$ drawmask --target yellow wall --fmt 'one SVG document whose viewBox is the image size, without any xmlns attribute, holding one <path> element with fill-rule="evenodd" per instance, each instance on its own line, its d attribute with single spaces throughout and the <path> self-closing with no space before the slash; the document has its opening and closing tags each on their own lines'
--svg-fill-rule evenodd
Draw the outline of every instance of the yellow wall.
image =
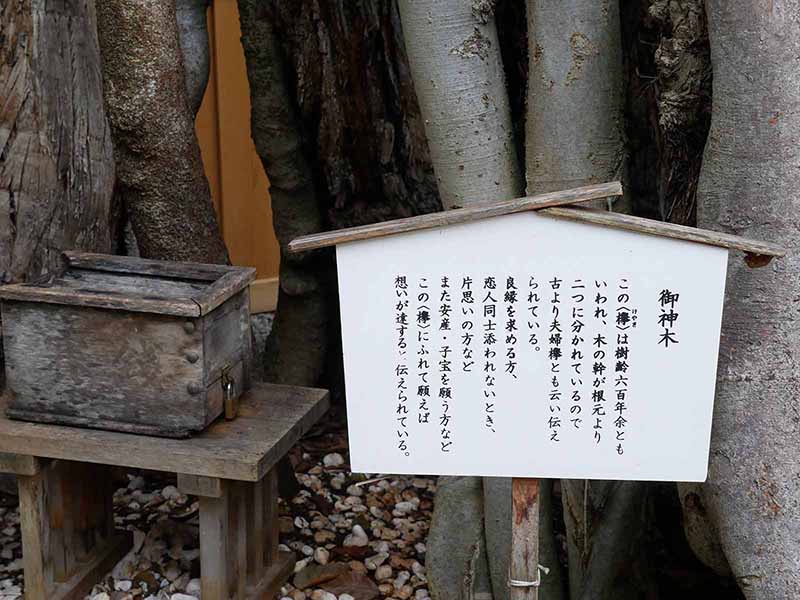
<svg viewBox="0 0 800 600">
<path fill-rule="evenodd" d="M 273 311 L 277 297 L 277 282 L 279 263 L 279 247 L 274 235 L 268 190 L 269 184 L 251 138 L 249 89 L 244 56 L 240 41 L 241 34 L 236 0 L 217 0 L 209 9 L 209 34 L 212 60 L 209 84 L 196 121 L 196 127 L 206 172 L 225 241 L 234 264 L 257 267 L 257 279 L 251 287 L 252 312 Z"/>
</svg>

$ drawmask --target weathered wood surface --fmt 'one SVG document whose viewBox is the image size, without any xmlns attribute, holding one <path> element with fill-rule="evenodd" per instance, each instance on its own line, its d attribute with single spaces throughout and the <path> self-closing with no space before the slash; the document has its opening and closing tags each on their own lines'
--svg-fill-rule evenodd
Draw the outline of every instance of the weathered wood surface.
<svg viewBox="0 0 800 600">
<path fill-rule="evenodd" d="M 8 453 L 0 453 L 0 473 L 10 473 L 18 475 L 25 475 L 29 476 L 36 475 L 41 469 L 42 465 L 40 460 L 34 456 Z"/>
<path fill-rule="evenodd" d="M 0 298 L 141 312 L 148 312 L 178 316 L 199 316 L 209 314 L 230 298 L 246 289 L 255 276 L 255 270 L 248 267 L 233 267 L 187 263 L 173 263 L 153 261 L 130 257 L 117 257 L 69 252 L 64 254 L 66 263 L 62 272 L 45 282 L 8 285 L 0 287 Z"/>
<path fill-rule="evenodd" d="M 722 247 L 731 250 L 739 250 L 751 255 L 767 257 L 783 257 L 787 251 L 779 245 L 715 231 L 696 228 L 617 213 L 577 207 L 568 208 L 550 208 L 540 211 L 544 215 L 597 225 L 622 229 L 636 232 Z"/>
<path fill-rule="evenodd" d="M 222 497 L 224 482 L 221 478 L 194 475 L 190 475 L 183 473 L 177 473 L 177 486 L 179 490 L 185 494 L 214 498 L 218 498 Z"/>
<path fill-rule="evenodd" d="M 622 195 L 622 185 L 618 182 L 611 182 L 510 200 L 472 204 L 466 207 L 447 211 L 428 214 L 328 232 L 323 232 L 300 237 L 291 241 L 288 245 L 289 252 L 297 252 L 331 246 L 342 243 L 458 224 L 493 217 L 549 207 Z"/>
<path fill-rule="evenodd" d="M 250 268 L 222 265 L 187 262 L 154 260 L 135 257 L 71 251 L 65 251 L 63 254 L 71 267 L 83 269 L 144 275 L 167 278 L 183 278 L 210 281 L 215 281 L 233 269 L 251 270 Z"/>
<path fill-rule="evenodd" d="M 0 31 L 4 32 L 0 46 L 0 211 L 0 279 L 5 282 L 25 280 L 58 269 L 61 249 L 76 248 L 97 251 L 110 251 L 119 211 L 114 208 L 113 192 L 115 176 L 112 142 L 104 107 L 94 2 L 88 0 L 54 3 L 25 0 L 0 3 Z"/>
<path fill-rule="evenodd" d="M 292 575 L 295 563 L 296 562 L 294 553 L 285 551 L 277 551 L 275 561 L 270 564 L 266 569 L 260 582 L 257 586 L 248 589 L 248 598 L 255 600 L 269 599 L 277 596 L 282 586 L 288 578 Z"/>
<path fill-rule="evenodd" d="M 189 298 L 170 300 L 166 300 L 142 297 L 131 297 L 115 292 L 106 292 L 83 289 L 72 289 L 68 286 L 50 288 L 25 284 L 14 284 L 0 287 L 0 298 L 7 300 L 16 300 L 72 306 L 81 306 L 93 308 L 173 315 L 178 316 L 197 317 L 201 315 L 200 307 Z"/>
<path fill-rule="evenodd" d="M 218 421 L 199 435 L 183 440 L 149 437 L 124 433 L 15 421 L 0 416 L 0 452 L 6 452 L 130 467 L 247 481 L 258 481 L 325 412 L 330 404 L 326 390 L 257 383 L 241 399 L 238 418 L 232 421 Z M 6 407 L 9 398 L 5 394 L 0 400 L 0 411 Z"/>
<path fill-rule="evenodd" d="M 7 385 L 12 392 L 8 415 L 23 419 L 164 435 L 184 436 L 203 429 L 209 420 L 204 372 L 202 324 L 167 316 L 38 303 L 5 301 L 3 305 L 4 342 Z"/>
<path fill-rule="evenodd" d="M 539 479 L 516 478 L 512 479 L 512 531 L 509 585 L 509 600 L 537 600 L 539 585 L 520 585 L 526 582 L 531 583 L 540 581 L 538 565 L 539 549 Z"/>
<path fill-rule="evenodd" d="M 225 489 L 220 497 L 200 497 L 199 502 L 200 508 L 199 527 L 200 531 L 201 563 L 201 597 L 206 598 L 225 600 L 230 599 L 229 575 L 231 559 L 228 554 L 229 526 L 229 505 L 230 501 L 228 490 Z"/>
<path fill-rule="evenodd" d="M 292 572 L 294 565 L 294 556 L 290 553 L 279 553 L 278 548 L 278 518 L 276 472 L 271 468 L 260 481 L 251 482 L 220 480 L 207 480 L 199 490 L 213 493 L 200 495 L 201 586 L 203 599 L 215 600 L 272 598 Z M 178 480 L 189 486 L 183 490 L 192 490 L 197 482 L 180 475 Z M 219 482 L 209 487 L 209 481 Z"/>
<path fill-rule="evenodd" d="M 785 249 L 769 242 L 754 240 L 735 235 L 600 210 L 565 205 L 601 198 L 621 195 L 621 187 L 615 182 L 507 201 L 473 205 L 465 208 L 330 232 L 326 232 L 300 237 L 288 244 L 290 252 L 297 252 L 390 235 L 446 226 L 530 210 L 535 210 L 543 215 L 570 220 L 721 247 L 746 252 L 749 266 L 764 266 L 773 257 L 783 257 L 786 253 Z"/>
<path fill-rule="evenodd" d="M 66 253 L 63 272 L 43 283 L 2 286 L 5 354 L 8 362 L 8 386 L 13 393 L 9 415 L 20 419 L 109 429 L 182 438 L 202 429 L 220 415 L 223 409 L 222 373 L 231 378 L 234 400 L 249 386 L 252 356 L 249 311 L 248 284 L 254 274 L 252 269 L 189 264 L 182 265 L 124 257 Z"/>
<path fill-rule="evenodd" d="M 115 532 L 113 518 L 113 484 L 109 469 L 95 465 L 65 461 L 53 461 L 34 476 L 18 476 L 25 582 L 25 597 L 29 600 L 81 600 L 92 587 L 131 547 L 131 535 L 127 532 Z"/>
<path fill-rule="evenodd" d="M 237 363 L 251 359 L 251 339 L 249 327 L 249 299 L 247 290 L 243 290 L 202 320 L 203 333 L 202 337 L 205 381 L 207 385 L 219 381 L 222 371 L 226 366 L 231 367 Z M 240 324 L 243 318 L 242 311 L 247 311 L 247 319 L 248 327 L 245 331 Z M 237 386 L 242 386 L 244 382 L 238 381 Z M 249 387 L 249 379 L 244 387 Z"/>
<path fill-rule="evenodd" d="M 238 267 L 235 271 L 228 272 L 208 287 L 203 294 L 195 298 L 199 305 L 203 315 L 208 314 L 234 295 L 246 289 L 251 281 L 255 278 L 255 269 Z"/>
<path fill-rule="evenodd" d="M 52 567 L 48 562 L 48 553 L 50 545 L 45 486 L 45 474 L 38 474 L 30 477 L 19 476 L 18 480 L 20 520 L 23 550 L 24 572 L 26 580 L 26 596 L 32 599 L 48 597 L 52 580 Z"/>
</svg>

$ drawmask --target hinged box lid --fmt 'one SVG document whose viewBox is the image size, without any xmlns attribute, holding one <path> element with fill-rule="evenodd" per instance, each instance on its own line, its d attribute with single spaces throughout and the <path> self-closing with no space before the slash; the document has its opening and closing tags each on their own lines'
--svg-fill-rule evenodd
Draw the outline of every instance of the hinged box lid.
<svg viewBox="0 0 800 600">
<path fill-rule="evenodd" d="M 229 298 L 246 287 L 255 277 L 255 268 L 150 260 L 140 258 L 65 251 L 62 271 L 42 281 L 0 286 L 0 299 L 39 302 L 190 317 L 198 317 L 208 314 Z"/>
</svg>

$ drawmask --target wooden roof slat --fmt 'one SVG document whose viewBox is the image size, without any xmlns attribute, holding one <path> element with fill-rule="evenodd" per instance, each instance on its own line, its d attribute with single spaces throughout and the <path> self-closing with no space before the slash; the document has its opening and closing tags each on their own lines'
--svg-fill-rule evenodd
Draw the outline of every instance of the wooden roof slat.
<svg viewBox="0 0 800 600">
<path fill-rule="evenodd" d="M 491 217 L 611 197 L 622 195 L 622 185 L 616 181 L 572 189 L 501 201 L 485 202 L 451 210 L 327 232 L 322 232 L 296 238 L 289 243 L 288 250 L 293 253 L 332 246 L 342 243 L 368 239 L 474 221 Z"/>
<path fill-rule="evenodd" d="M 539 212 L 544 215 L 575 221 L 616 228 L 648 234 L 722 247 L 731 250 L 740 250 L 748 254 L 771 257 L 782 257 L 787 253 L 784 249 L 772 243 L 754 240 L 730 234 L 622 214 L 580 207 L 571 207 L 567 208 L 548 208 Z"/>
<path fill-rule="evenodd" d="M 617 181 L 510 200 L 475 204 L 463 208 L 345 229 L 302 236 L 291 241 L 288 246 L 290 252 L 306 251 L 344 243 L 445 226 L 531 210 L 536 210 L 548 216 L 621 229 L 726 248 L 746 252 L 750 266 L 764 266 L 771 258 L 784 256 L 786 251 L 777 245 L 730 234 L 582 207 L 566 206 L 581 202 L 622 195 L 622 185 Z"/>
</svg>

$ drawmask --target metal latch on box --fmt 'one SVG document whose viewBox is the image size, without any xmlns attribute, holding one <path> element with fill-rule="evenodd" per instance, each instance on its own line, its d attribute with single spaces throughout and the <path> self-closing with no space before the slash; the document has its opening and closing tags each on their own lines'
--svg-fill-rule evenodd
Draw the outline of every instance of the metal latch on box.
<svg viewBox="0 0 800 600">
<path fill-rule="evenodd" d="M 221 383 L 223 392 L 224 404 L 225 418 L 229 420 L 236 418 L 238 411 L 238 398 L 235 394 L 235 380 L 231 374 L 231 366 L 227 365 L 222 369 L 221 376 Z"/>
</svg>

